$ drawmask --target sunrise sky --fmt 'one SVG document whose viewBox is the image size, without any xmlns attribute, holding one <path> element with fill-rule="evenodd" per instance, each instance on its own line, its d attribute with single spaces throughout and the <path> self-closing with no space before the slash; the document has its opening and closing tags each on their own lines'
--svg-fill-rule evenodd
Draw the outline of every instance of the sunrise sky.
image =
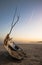
<svg viewBox="0 0 42 65">
<path fill-rule="evenodd" d="M 17 11 L 16 18 L 18 14 L 20 17 L 19 21 L 13 29 L 11 35 L 9 36 L 14 37 L 12 38 L 16 41 L 21 41 L 25 42 L 32 41 L 42 41 L 42 0 L 0 0 L 0 40 L 4 39 L 6 35 L 10 30 L 11 25 L 13 17 L 16 7 L 17 7 Z M 15 20 L 14 21 L 15 23 Z"/>
</svg>

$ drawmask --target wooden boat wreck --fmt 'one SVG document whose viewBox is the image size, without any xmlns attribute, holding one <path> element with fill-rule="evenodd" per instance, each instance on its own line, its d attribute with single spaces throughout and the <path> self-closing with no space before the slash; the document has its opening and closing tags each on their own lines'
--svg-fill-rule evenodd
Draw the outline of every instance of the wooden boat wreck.
<svg viewBox="0 0 42 65">
<path fill-rule="evenodd" d="M 26 54 L 24 52 L 22 48 L 21 48 L 13 42 L 12 41 L 12 40 L 8 38 L 7 40 L 7 35 L 4 41 L 4 46 L 5 48 L 8 52 L 11 57 L 12 55 L 12 57 L 17 59 L 20 60 L 24 58 Z"/>
<path fill-rule="evenodd" d="M 14 26 L 15 26 L 19 19 L 19 15 L 17 18 L 16 22 L 13 24 L 16 13 L 16 10 L 15 12 L 12 23 L 11 28 L 9 34 L 7 34 L 5 39 L 4 40 L 4 46 L 5 48 L 8 52 L 11 57 L 15 58 L 20 60 L 24 58 L 25 55 L 26 57 L 26 55 L 23 50 L 23 49 L 19 47 L 19 46 L 14 43 L 10 37 L 11 32 Z"/>
</svg>

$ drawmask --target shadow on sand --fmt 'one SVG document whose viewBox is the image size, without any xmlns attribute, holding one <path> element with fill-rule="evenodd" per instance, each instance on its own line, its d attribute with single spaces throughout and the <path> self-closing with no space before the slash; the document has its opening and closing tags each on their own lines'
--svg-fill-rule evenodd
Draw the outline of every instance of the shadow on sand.
<svg viewBox="0 0 42 65">
<path fill-rule="evenodd" d="M 16 58 L 12 58 L 6 51 L 3 52 L 2 50 L 0 53 L 0 65 L 4 64 L 4 65 L 11 62 L 12 64 L 12 62 L 17 63 L 19 63 L 23 60 L 17 60 Z"/>
</svg>

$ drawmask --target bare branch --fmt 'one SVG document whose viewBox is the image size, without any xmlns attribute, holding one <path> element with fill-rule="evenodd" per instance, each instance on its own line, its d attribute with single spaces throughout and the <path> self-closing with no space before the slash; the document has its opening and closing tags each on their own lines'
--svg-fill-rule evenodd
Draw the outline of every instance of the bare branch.
<svg viewBox="0 0 42 65">
<path fill-rule="evenodd" d="M 10 34 L 13 28 L 19 20 L 19 16 L 18 15 L 16 22 L 13 24 L 9 33 Z"/>
<path fill-rule="evenodd" d="M 13 18 L 13 20 L 11 26 L 12 28 L 14 20 L 16 15 L 17 9 L 16 7 L 15 12 Z"/>
</svg>

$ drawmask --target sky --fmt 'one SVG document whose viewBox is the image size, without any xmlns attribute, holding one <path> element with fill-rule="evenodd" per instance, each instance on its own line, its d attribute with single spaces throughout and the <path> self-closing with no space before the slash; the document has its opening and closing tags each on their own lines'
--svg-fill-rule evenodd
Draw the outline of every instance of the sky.
<svg viewBox="0 0 42 65">
<path fill-rule="evenodd" d="M 17 41 L 21 42 L 19 41 L 23 42 L 36 41 L 42 41 L 42 0 L 0 0 L 0 40 L 4 39 L 2 40 L 4 40 L 5 36 L 9 33 L 11 26 L 11 25 L 15 11 L 15 10 L 17 6 L 17 11 L 16 16 L 14 22 L 14 24 L 17 18 L 18 15 L 20 17 L 18 22 L 13 29 L 11 34 L 10 37 L 11 37 L 16 41 Z"/>
</svg>

